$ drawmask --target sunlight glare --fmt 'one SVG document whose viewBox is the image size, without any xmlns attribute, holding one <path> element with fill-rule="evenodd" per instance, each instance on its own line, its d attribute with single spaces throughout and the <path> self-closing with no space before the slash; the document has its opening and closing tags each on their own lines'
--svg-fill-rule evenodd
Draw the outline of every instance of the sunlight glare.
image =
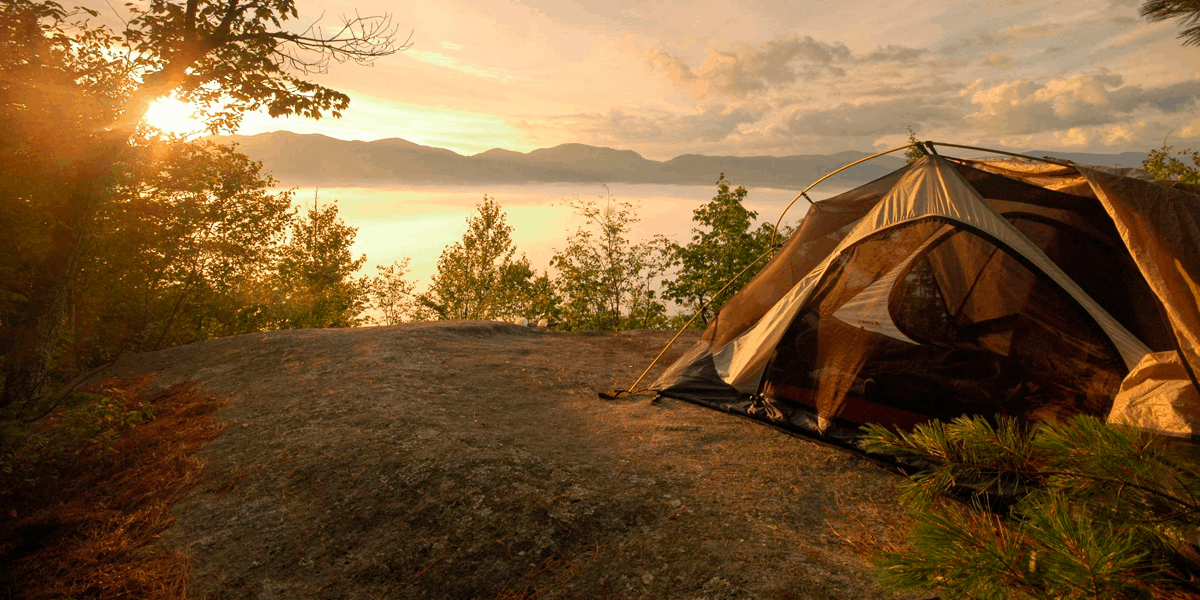
<svg viewBox="0 0 1200 600">
<path fill-rule="evenodd" d="M 195 106 L 171 97 L 165 97 L 157 100 L 152 103 L 144 118 L 147 124 L 169 134 L 185 135 L 199 133 L 204 130 L 204 124 L 195 117 Z"/>
</svg>

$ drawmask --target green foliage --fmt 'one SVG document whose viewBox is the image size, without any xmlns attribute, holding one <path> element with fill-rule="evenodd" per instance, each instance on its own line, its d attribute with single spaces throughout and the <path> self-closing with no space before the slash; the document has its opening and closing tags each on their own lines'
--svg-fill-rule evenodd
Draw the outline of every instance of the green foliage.
<svg viewBox="0 0 1200 600">
<path fill-rule="evenodd" d="M 99 392 L 75 392 L 63 395 L 51 395 L 41 398 L 38 407 L 10 407 L 0 410 L 0 482 L 17 478 L 27 485 L 36 479 L 53 476 L 79 459 L 112 453 L 114 443 L 124 431 L 154 418 L 153 406 L 143 401 L 134 402 L 124 390 L 106 389 Z M 47 419 L 28 419 L 30 413 L 52 415 Z"/>
<path fill-rule="evenodd" d="M 395 325 L 410 317 L 416 305 L 413 293 L 414 283 L 406 278 L 409 268 L 410 259 L 406 258 L 387 266 L 377 265 L 378 275 L 368 282 L 370 306 L 382 314 L 372 320 L 376 325 Z"/>
<path fill-rule="evenodd" d="M 1171 154 L 1173 147 L 1165 145 L 1158 149 L 1151 150 L 1143 163 L 1142 168 L 1157 179 L 1165 181 L 1177 181 L 1193 184 L 1200 184 L 1200 151 L 1192 150 L 1181 150 L 1176 154 L 1191 160 L 1192 165 L 1190 166 Z"/>
<path fill-rule="evenodd" d="M 1177 36 L 1184 40 L 1182 45 L 1200 45 L 1200 3 L 1196 0 L 1145 0 L 1139 11 L 1140 16 L 1147 18 L 1151 23 L 1171 19 L 1177 19 L 1181 25 L 1187 27 Z"/>
<path fill-rule="evenodd" d="M 596 200 L 573 200 L 571 205 L 584 222 L 569 238 L 567 246 L 552 257 L 551 264 L 558 274 L 554 284 L 562 299 L 561 326 L 574 330 L 613 330 L 662 327 L 666 324 L 665 309 L 652 284 L 666 269 L 665 261 L 659 259 L 668 245 L 664 238 L 657 238 L 649 242 L 634 244 L 630 239 L 630 229 L 638 219 L 632 203 L 614 200 L 609 194 L 602 207 Z"/>
<path fill-rule="evenodd" d="M 122 77 L 109 48 L 115 39 L 106 29 L 76 26 L 80 13 L 66 11 L 56 4 L 18 0 L 0 3 L 0 75 L 0 256 L 4 256 L 0 270 L 0 355 L 9 355 L 16 348 L 15 332 L 35 326 L 45 297 L 38 292 L 46 286 L 55 258 L 81 228 L 73 220 L 71 191 L 62 184 L 80 175 L 79 163 L 92 147 L 92 133 L 116 118 L 120 103 L 128 97 L 131 83 Z"/>
<path fill-rule="evenodd" d="M 511 239 L 512 227 L 507 224 L 504 212 L 494 199 L 485 195 L 482 203 L 477 206 L 478 214 L 468 219 L 468 229 L 461 240 L 445 249 L 438 260 L 438 267 L 428 291 L 420 296 L 419 317 L 429 319 L 510 319 L 518 316 L 533 317 L 531 295 L 534 274 L 527 257 L 516 258 L 516 249 Z"/>
<path fill-rule="evenodd" d="M 668 250 L 670 266 L 678 268 L 675 279 L 664 282 L 664 296 L 683 305 L 689 317 L 696 311 L 701 311 L 701 319 L 693 322 L 694 326 L 700 327 L 709 322 L 719 308 L 748 282 L 766 262 L 764 256 L 770 248 L 773 226 L 765 223 L 753 231 L 752 225 L 757 213 L 742 206 L 748 192 L 742 185 L 731 191 L 729 183 L 722 173 L 717 183 L 717 194 L 709 203 L 693 210 L 693 221 L 697 226 L 693 228 L 692 242 L 685 246 L 671 244 Z"/>
<path fill-rule="evenodd" d="M 995 424 L 979 417 L 961 417 L 950 423 L 934 422 L 916 427 L 912 432 L 893 432 L 877 425 L 865 426 L 861 445 L 866 451 L 905 456 L 934 466 L 909 478 L 901 498 L 916 514 L 917 524 L 909 535 L 910 550 L 880 554 L 877 560 L 883 582 L 897 589 L 938 589 L 949 598 L 1150 598 L 1154 589 L 1170 585 L 1171 570 L 1181 564 L 1200 528 L 1200 469 L 1182 452 L 1158 438 L 1133 429 L 1113 427 L 1094 417 L 1079 416 L 1066 423 L 1039 423 L 1026 427 L 1000 416 Z M 948 501 L 966 494 L 967 504 Z"/>
<path fill-rule="evenodd" d="M 303 218 L 293 220 L 288 241 L 282 248 L 275 285 L 276 301 L 281 312 L 274 325 L 279 328 L 321 328 L 354 326 L 361 323 L 360 315 L 366 307 L 368 299 L 368 280 L 353 276 L 367 260 L 365 255 L 355 259 L 350 251 L 358 229 L 346 225 L 339 217 L 336 202 L 321 207 L 315 200 Z"/>
<path fill-rule="evenodd" d="M 269 193 L 275 182 L 261 171 L 261 166 L 231 148 L 205 142 L 151 141 L 140 149 L 141 161 L 99 214 L 87 256 L 77 278 L 70 316 L 71 353 L 77 368 L 88 368 L 126 351 L 135 352 L 268 328 L 265 286 L 274 272 L 280 246 L 294 217 L 290 192 Z"/>
<path fill-rule="evenodd" d="M 91 9 L 66 10 L 49 0 L 11 0 L 0 4 L 0 38 L 6 50 L 0 58 L 0 206 L 0 251 L 10 266 L 0 271 L 0 347 L 5 369 L 0 407 L 35 397 L 54 377 L 50 367 L 58 343 L 77 334 L 63 331 L 76 299 L 71 297 L 104 213 L 118 203 L 130 176 L 140 169 L 138 148 L 152 132 L 140 124 L 152 101 L 172 93 L 201 105 L 211 132 L 234 129 L 244 111 L 265 107 L 274 116 L 295 114 L 313 118 L 342 111 L 349 97 L 306 80 L 309 74 L 324 71 L 331 60 L 365 62 L 398 50 L 387 16 L 345 18 L 342 28 L 325 32 L 316 25 L 299 32 L 284 30 L 284 23 L 298 15 L 293 0 L 197 0 L 184 3 L 165 0 L 124 4 L 129 16 L 119 34 L 88 20 L 99 15 Z"/>
<path fill-rule="evenodd" d="M 910 164 L 926 155 L 919 147 L 915 146 L 906 150 L 904 154 L 907 163 Z M 908 140 L 909 144 L 916 144 L 920 143 L 911 127 L 907 127 L 909 133 Z"/>
<path fill-rule="evenodd" d="M 524 315 L 533 320 L 544 318 L 549 322 L 558 323 L 562 317 L 562 300 L 556 288 L 555 283 L 546 270 L 528 282 L 524 292 L 526 310 Z"/>
<path fill-rule="evenodd" d="M 307 80 L 308 75 L 326 71 L 331 61 L 365 63 L 407 47 L 394 45 L 395 31 L 387 16 L 343 18 L 341 26 L 324 30 L 314 26 L 302 31 L 288 31 L 284 25 L 298 16 L 294 0 L 200 0 L 183 5 L 169 0 L 151 0 L 146 4 L 128 4 L 132 16 L 122 34 L 123 47 L 130 49 L 130 67 L 143 81 L 135 100 L 152 99 L 170 92 L 201 107 L 211 132 L 234 130 L 244 112 L 265 108 L 272 117 L 294 115 L 317 119 L 326 115 L 340 116 L 349 103 L 349 96 Z"/>
</svg>

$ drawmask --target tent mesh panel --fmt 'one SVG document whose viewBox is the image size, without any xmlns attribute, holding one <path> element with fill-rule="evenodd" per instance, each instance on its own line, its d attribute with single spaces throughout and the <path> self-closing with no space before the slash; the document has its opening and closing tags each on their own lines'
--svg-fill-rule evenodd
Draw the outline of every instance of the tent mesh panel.
<svg viewBox="0 0 1200 600">
<path fill-rule="evenodd" d="M 1078 413 L 1105 414 L 1126 369 L 1106 336 L 1080 306 L 1047 277 L 1032 270 L 987 239 L 932 218 L 888 230 L 859 243 L 833 263 L 821 285 L 785 335 L 766 374 L 763 394 L 783 406 L 790 402 L 817 411 L 823 426 L 836 420 L 847 424 L 878 423 L 909 426 L 930 418 L 951 419 L 963 414 L 1010 414 L 1024 420 L 1056 420 Z M 884 277 L 896 277 L 884 304 L 856 301 L 855 306 L 883 308 L 876 314 L 864 314 L 862 322 L 877 323 L 890 319 L 903 336 L 891 335 L 849 324 L 833 314 Z"/>
</svg>

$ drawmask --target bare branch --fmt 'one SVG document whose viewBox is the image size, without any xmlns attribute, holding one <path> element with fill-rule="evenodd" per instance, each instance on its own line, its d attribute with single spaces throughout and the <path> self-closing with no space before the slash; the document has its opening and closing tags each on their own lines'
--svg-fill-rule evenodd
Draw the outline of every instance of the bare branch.
<svg viewBox="0 0 1200 600">
<path fill-rule="evenodd" d="M 305 74 L 326 73 L 331 61 L 340 63 L 349 62 L 365 66 L 380 57 L 387 56 L 411 47 L 412 31 L 402 44 L 395 43 L 398 27 L 393 24 L 391 14 L 363 17 L 356 14 L 354 18 L 344 17 L 340 28 L 331 35 L 326 35 L 319 25 L 320 18 L 301 33 L 280 31 L 246 34 L 231 37 L 230 41 L 253 42 L 278 42 L 274 50 L 278 66 Z"/>
</svg>

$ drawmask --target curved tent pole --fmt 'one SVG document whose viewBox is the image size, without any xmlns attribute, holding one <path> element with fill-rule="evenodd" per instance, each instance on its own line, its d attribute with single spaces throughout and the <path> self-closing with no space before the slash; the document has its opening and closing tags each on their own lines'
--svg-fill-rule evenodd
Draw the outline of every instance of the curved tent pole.
<svg viewBox="0 0 1200 600">
<path fill-rule="evenodd" d="M 636 387 L 645 377 L 657 362 L 673 344 L 690 326 L 695 320 L 711 304 L 713 300 L 726 290 L 730 285 L 763 259 L 774 253 L 775 247 L 769 247 L 767 251 L 760 255 L 740 272 L 733 277 L 711 298 L 700 307 L 650 363 L 628 390 L 617 390 L 614 398 L 623 393 L 632 394 L 637 392 Z"/>
<path fill-rule="evenodd" d="M 781 214 L 772 232 L 772 237 L 767 250 L 740 272 L 729 280 L 711 299 L 699 308 L 678 332 L 667 343 L 658 354 L 650 363 L 629 389 L 610 392 L 600 392 L 599 397 L 606 399 L 615 399 L 628 395 L 640 393 L 636 388 L 657 362 L 712 301 L 747 271 L 763 259 L 771 255 L 777 250 L 776 243 L 778 228 L 784 216 L 793 204 L 803 196 L 811 205 L 815 203 L 807 196 L 807 192 L 821 182 L 842 171 L 861 163 L 886 154 L 916 146 L 918 144 L 909 144 L 872 155 L 845 165 L 825 175 L 811 184 L 793 198 Z"/>
<path fill-rule="evenodd" d="M 929 141 L 914 143 L 883 151 L 847 164 L 834 170 L 815 181 L 794 197 L 784 209 L 775 224 L 768 250 L 739 273 L 729 280 L 713 298 L 718 296 L 743 274 L 764 258 L 770 255 L 777 250 L 776 241 L 778 230 L 783 218 L 796 201 L 803 197 L 811 204 L 816 204 L 807 196 L 807 192 L 817 185 L 836 174 L 849 168 L 883 155 L 915 147 L 924 154 L 936 153 L 933 148 L 934 145 L 981 151 L 1034 160 L 1064 166 L 1074 166 L 1072 162 L 1058 159 L 1037 157 L 980 147 Z M 645 377 L 657 362 L 681 335 L 712 301 L 712 298 L 699 309 L 663 348 L 628 390 L 615 390 L 611 393 L 601 392 L 600 397 L 607 399 L 614 399 L 641 392 L 635 388 Z"/>
<path fill-rule="evenodd" d="M 827 174 L 815 181 L 794 197 L 792 201 L 786 206 L 778 218 L 773 230 L 770 247 L 774 247 L 778 230 L 783 218 L 796 201 L 803 197 L 811 203 L 809 204 L 814 204 L 811 200 L 807 198 L 807 192 L 820 183 L 838 173 L 851 167 L 883 155 L 917 146 L 917 144 L 910 144 L 903 146 L 880 152 L 845 165 Z"/>
<path fill-rule="evenodd" d="M 1038 157 L 986 148 L 940 142 L 926 141 L 925 143 L 931 146 L 938 145 L 963 149 L 976 150 L 993 153 L 1034 160 L 1054 164 L 1061 166 L 1074 166 L 1073 162 L 1068 160 L 1052 158 L 1053 157 Z"/>
<path fill-rule="evenodd" d="M 825 175 L 808 186 L 787 205 L 776 222 L 772 240 L 772 247 L 774 244 L 775 236 L 784 216 L 796 201 L 803 197 L 813 204 L 807 197 L 806 193 L 821 182 L 844 170 L 871 159 L 901 150 L 916 147 L 924 154 L 931 152 L 937 154 L 933 147 L 937 145 L 964 149 L 975 150 L 1035 160 L 1063 166 L 1073 166 L 1073 162 L 1046 157 L 1039 157 L 980 147 L 930 141 L 924 141 L 891 149 L 866 157 L 843 166 Z"/>
</svg>

